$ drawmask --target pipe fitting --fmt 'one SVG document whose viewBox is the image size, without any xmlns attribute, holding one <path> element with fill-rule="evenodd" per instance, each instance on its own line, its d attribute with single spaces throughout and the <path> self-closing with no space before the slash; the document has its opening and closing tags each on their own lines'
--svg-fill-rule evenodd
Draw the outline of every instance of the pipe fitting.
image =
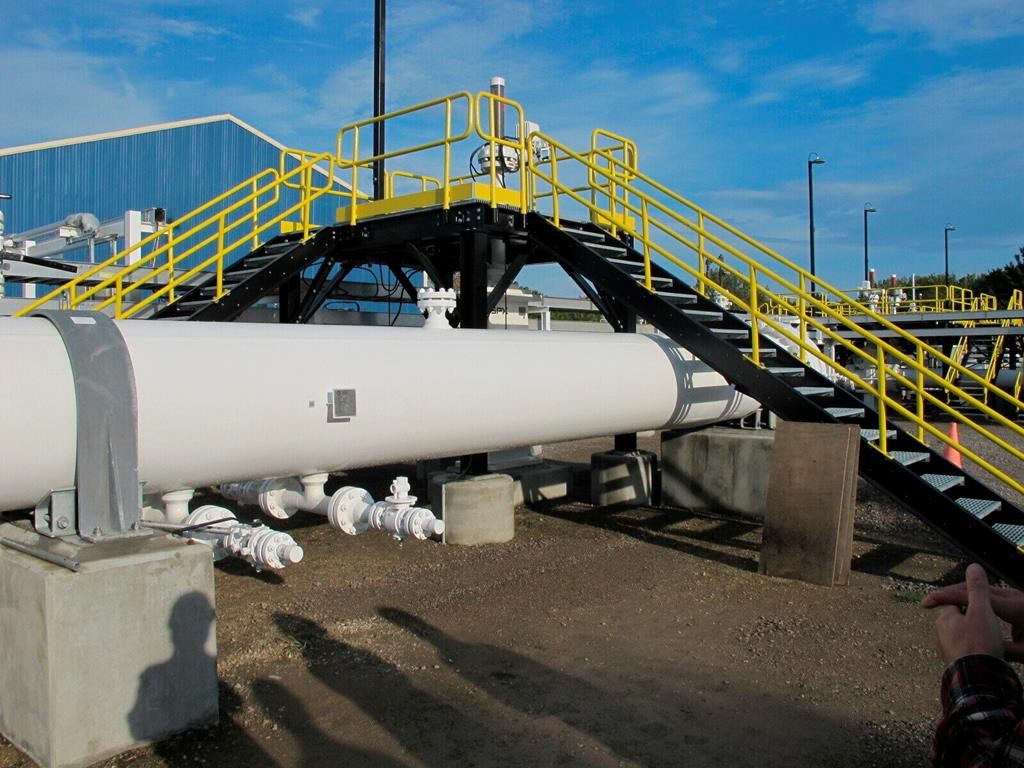
<svg viewBox="0 0 1024 768">
<path fill-rule="evenodd" d="M 186 537 L 210 546 L 216 560 L 229 556 L 235 556 L 247 560 L 259 571 L 265 568 L 277 570 L 299 563 L 303 557 L 303 550 L 290 535 L 261 525 L 255 526 L 240 522 L 229 509 L 213 505 L 203 505 L 190 514 L 184 522 L 184 528 L 194 528 L 185 532 Z"/>
<path fill-rule="evenodd" d="M 195 494 L 194 489 L 181 489 L 183 490 L 174 491 L 163 494 L 160 498 L 164 506 L 164 515 L 167 522 L 174 523 L 180 523 L 186 519 L 189 515 L 189 505 Z"/>
<path fill-rule="evenodd" d="M 375 502 L 370 494 L 364 489 L 352 487 L 341 488 L 330 499 L 327 510 L 328 518 L 332 526 L 352 536 L 371 528 L 388 532 L 399 538 L 411 537 L 421 540 L 444 534 L 444 522 L 436 518 L 431 510 L 412 506 L 417 498 L 408 494 L 410 486 L 406 477 L 400 475 L 391 485 L 391 495 L 384 500 Z"/>
</svg>

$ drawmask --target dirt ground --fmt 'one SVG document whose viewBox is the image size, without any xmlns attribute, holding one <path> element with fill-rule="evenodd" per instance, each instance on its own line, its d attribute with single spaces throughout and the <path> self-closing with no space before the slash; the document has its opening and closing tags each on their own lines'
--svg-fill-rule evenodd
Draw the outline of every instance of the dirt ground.
<svg viewBox="0 0 1024 768">
<path fill-rule="evenodd" d="M 957 553 L 862 482 L 859 495 L 853 575 L 849 587 L 827 588 L 757 575 L 761 526 L 742 519 L 649 508 L 609 512 L 570 499 L 517 509 L 515 539 L 509 544 L 470 548 L 392 539 L 379 533 L 347 538 L 316 517 L 299 515 L 284 525 L 305 549 L 306 560 L 286 572 L 258 574 L 240 563 L 219 564 L 216 575 L 221 724 L 103 762 L 103 766 L 442 766 L 755 766 L 904 767 L 927 765 L 927 746 L 938 711 L 940 663 L 933 650 L 933 619 L 916 605 L 929 587 L 961 578 L 963 565 Z M 406 465 L 350 474 L 343 482 L 363 485 L 380 498 L 394 474 L 416 474 Z M 611 447 L 610 439 L 544 447 L 547 457 L 586 463 L 591 452 Z M 32 765 L 15 748 L 1 742 L 0 768 Z"/>
</svg>

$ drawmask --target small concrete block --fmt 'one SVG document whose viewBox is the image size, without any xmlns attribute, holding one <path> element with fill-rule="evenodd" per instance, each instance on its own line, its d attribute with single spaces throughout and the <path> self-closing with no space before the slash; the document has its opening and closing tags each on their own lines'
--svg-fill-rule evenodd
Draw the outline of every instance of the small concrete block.
<svg viewBox="0 0 1024 768">
<path fill-rule="evenodd" d="M 572 466 L 567 464 L 552 462 L 545 462 L 539 466 L 518 468 L 508 471 L 515 482 L 514 503 L 518 505 L 565 498 L 570 494 L 572 486 Z"/>
<path fill-rule="evenodd" d="M 509 542 L 514 536 L 514 484 L 511 475 L 495 474 L 466 477 L 453 476 L 443 473 L 430 478 L 431 498 L 435 515 L 439 515 L 445 522 L 444 542 L 452 544 L 473 545 Z"/>
<path fill-rule="evenodd" d="M 215 723 L 218 716 L 212 552 L 161 534 L 83 546 L 79 550 L 80 571 L 75 572 L 0 545 L 0 645 L 6 658 L 0 668 L 0 730 L 13 743 L 45 768 L 77 768 L 197 725 Z M 0 536 L 24 543 L 36 535 L 11 525 L 0 526 Z"/>
<path fill-rule="evenodd" d="M 852 425 L 781 422 L 777 432 L 766 506 L 765 522 L 759 567 L 760 573 L 830 586 L 848 584 L 853 538 L 853 521 L 860 447 L 859 428 Z"/>
<path fill-rule="evenodd" d="M 610 451 L 591 455 L 591 503 L 596 506 L 634 505 L 641 506 L 657 504 L 659 481 L 657 455 L 648 451 Z"/>
<path fill-rule="evenodd" d="M 662 504 L 695 511 L 708 511 L 762 518 L 767 494 L 775 431 L 711 427 L 693 431 L 663 433 L 661 444 L 662 470 Z"/>
</svg>

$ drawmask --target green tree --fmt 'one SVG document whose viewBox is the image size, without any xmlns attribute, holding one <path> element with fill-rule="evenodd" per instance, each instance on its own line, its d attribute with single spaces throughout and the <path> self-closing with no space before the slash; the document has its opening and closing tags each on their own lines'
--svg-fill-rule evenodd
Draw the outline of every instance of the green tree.
<svg viewBox="0 0 1024 768">
<path fill-rule="evenodd" d="M 1022 246 L 1007 265 L 988 272 L 980 276 L 976 290 L 991 294 L 996 296 L 1000 307 L 1005 307 L 1016 288 L 1024 291 L 1024 246 Z"/>
</svg>

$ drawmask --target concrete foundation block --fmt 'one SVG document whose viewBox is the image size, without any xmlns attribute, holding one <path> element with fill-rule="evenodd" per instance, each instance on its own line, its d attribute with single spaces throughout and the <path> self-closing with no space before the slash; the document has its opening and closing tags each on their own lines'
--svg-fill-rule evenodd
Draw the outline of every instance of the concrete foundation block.
<svg viewBox="0 0 1024 768">
<path fill-rule="evenodd" d="M 444 541 L 451 544 L 476 545 L 509 542 L 514 536 L 514 483 L 511 475 L 495 474 L 466 477 L 441 472 L 430 479 L 430 498 L 434 513 L 445 521 Z"/>
<path fill-rule="evenodd" d="M 648 451 L 610 451 L 591 455 L 591 503 L 596 506 L 636 505 L 641 506 L 654 505 L 658 503 L 660 482 L 657 455 Z"/>
<path fill-rule="evenodd" d="M 554 462 L 545 462 L 538 466 L 513 469 L 508 472 L 514 482 L 514 504 L 519 505 L 565 498 L 571 494 L 573 485 L 573 469 L 571 465 Z"/>
<path fill-rule="evenodd" d="M 218 718 L 213 570 L 210 550 L 159 534 L 73 548 L 69 543 L 64 556 L 81 563 L 78 573 L 0 545 L 0 643 L 5 659 L 0 668 L 0 730 L 16 746 L 45 768 L 69 768 L 82 766 L 197 725 L 214 723 Z M 54 543 L 8 523 L 0 527 L 0 537 L 32 546 L 53 548 Z"/>
<path fill-rule="evenodd" d="M 830 586 L 847 584 L 849 580 L 853 540 L 853 525 L 860 447 L 859 428 L 853 425 L 782 422 L 778 427 L 766 507 L 765 524 L 759 564 L 760 573 Z"/>
<path fill-rule="evenodd" d="M 770 430 L 751 430 L 720 427 L 711 427 L 703 430 L 663 433 L 661 445 L 662 469 L 662 504 L 697 511 L 711 511 L 763 519 L 769 480 L 775 432 Z"/>
</svg>

